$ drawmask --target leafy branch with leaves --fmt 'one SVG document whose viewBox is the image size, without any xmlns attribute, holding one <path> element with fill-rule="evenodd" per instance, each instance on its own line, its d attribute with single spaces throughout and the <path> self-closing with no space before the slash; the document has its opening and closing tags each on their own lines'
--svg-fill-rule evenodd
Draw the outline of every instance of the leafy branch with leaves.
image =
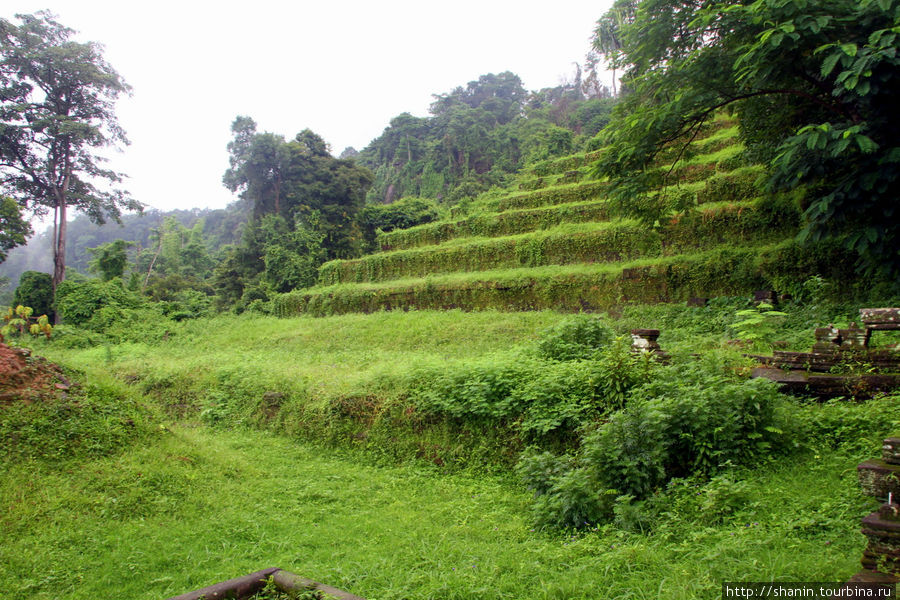
<svg viewBox="0 0 900 600">
<path fill-rule="evenodd" d="M 634 19 L 618 21 L 616 49 L 607 55 L 627 69 L 621 81 L 626 93 L 613 122 L 602 134 L 607 147 L 596 165 L 595 174 L 611 178 L 611 193 L 623 213 L 644 218 L 640 199 L 661 183 L 651 167 L 662 149 L 674 143 L 686 148 L 702 127 L 724 108 L 738 113 L 747 159 L 767 164 L 769 190 L 805 190 L 803 241 L 837 239 L 859 257 L 859 267 L 869 273 L 896 279 L 900 272 L 900 222 L 897 218 L 896 199 L 900 190 L 900 118 L 894 108 L 900 89 L 900 56 L 897 51 L 900 28 L 900 0 L 840 0 L 824 3 L 801 0 L 759 0 L 749 3 L 730 0 L 685 3 L 672 0 L 644 0 L 634 4 Z M 595 48 L 602 52 L 610 45 L 597 34 Z"/>
</svg>

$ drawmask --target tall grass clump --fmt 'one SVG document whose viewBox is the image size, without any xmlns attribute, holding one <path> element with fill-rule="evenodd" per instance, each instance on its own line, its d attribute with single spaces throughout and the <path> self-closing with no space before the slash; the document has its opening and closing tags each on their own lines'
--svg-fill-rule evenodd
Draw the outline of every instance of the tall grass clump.
<svg viewBox="0 0 900 600">
<path fill-rule="evenodd" d="M 114 454 L 144 438 L 150 430 L 151 415 L 147 408 L 115 381 L 95 380 L 84 384 L 58 384 L 68 389 L 54 393 L 47 393 L 35 398 L 21 398 L 5 401 L 0 406 L 0 460 L 15 461 L 38 459 L 52 461 L 77 460 Z"/>
</svg>

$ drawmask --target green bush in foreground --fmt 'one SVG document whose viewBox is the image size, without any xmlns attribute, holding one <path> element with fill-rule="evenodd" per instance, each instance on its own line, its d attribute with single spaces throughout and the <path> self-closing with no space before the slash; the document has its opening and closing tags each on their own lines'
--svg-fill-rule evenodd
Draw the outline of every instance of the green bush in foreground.
<svg viewBox="0 0 900 600">
<path fill-rule="evenodd" d="M 711 476 L 732 465 L 750 465 L 777 450 L 785 444 L 784 423 L 777 410 L 785 401 L 772 383 L 761 379 L 737 381 L 701 365 L 676 365 L 656 371 L 655 380 L 633 389 L 624 409 L 613 414 L 606 423 L 584 438 L 580 451 L 574 456 L 555 457 L 547 453 L 530 453 L 523 458 L 517 469 L 529 487 L 535 491 L 534 514 L 537 522 L 543 525 L 579 527 L 611 519 L 633 501 L 645 499 L 671 479 L 697 475 Z"/>
<path fill-rule="evenodd" d="M 429 414 L 441 415 L 461 422 L 485 426 L 500 425 L 511 427 L 522 439 L 547 442 L 550 435 L 564 439 L 594 420 L 622 406 L 629 389 L 647 380 L 651 365 L 645 358 L 632 354 L 629 341 L 622 338 L 612 340 L 609 331 L 592 318 L 576 317 L 551 330 L 538 345 L 538 356 L 531 356 L 526 353 L 487 357 L 483 360 L 442 367 L 415 374 L 417 384 L 410 386 L 410 395 L 417 408 Z"/>
<path fill-rule="evenodd" d="M 102 281 L 98 279 L 88 279 L 80 280 L 69 279 L 60 283 L 56 292 L 56 308 L 65 323 L 88 328 L 96 331 L 106 322 L 113 318 L 112 312 L 118 314 L 122 309 L 139 307 L 143 301 L 138 295 L 125 289 L 120 280 Z M 106 313 L 99 317 L 101 322 L 92 324 L 91 322 L 104 308 Z"/>
<path fill-rule="evenodd" d="M 35 315 L 47 315 L 52 318 L 54 313 L 53 308 L 53 298 L 52 277 L 46 273 L 34 271 L 25 271 L 21 276 L 13 298 L 13 306 L 23 305 L 33 308 Z"/>
<path fill-rule="evenodd" d="M 613 340 L 614 332 L 598 318 L 590 315 L 577 315 L 546 331 L 538 343 L 538 351 L 542 357 L 552 360 L 570 360 L 587 358 L 609 344 Z"/>
</svg>

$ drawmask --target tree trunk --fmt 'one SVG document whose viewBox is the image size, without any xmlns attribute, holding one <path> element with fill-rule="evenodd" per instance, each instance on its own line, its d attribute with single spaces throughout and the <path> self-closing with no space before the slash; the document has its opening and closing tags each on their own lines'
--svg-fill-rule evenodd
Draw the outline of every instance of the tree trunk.
<svg viewBox="0 0 900 600">
<path fill-rule="evenodd" d="M 59 224 L 55 227 L 54 252 L 54 271 L 52 281 L 52 287 L 55 298 L 57 286 L 65 279 L 65 263 L 66 235 L 67 223 L 66 206 L 65 201 L 61 201 L 58 206 Z M 59 324 L 59 313 L 55 314 L 54 324 Z"/>
<path fill-rule="evenodd" d="M 160 255 L 162 243 L 162 233 L 160 232 L 156 251 L 153 257 L 149 266 L 148 271 L 141 289 L 142 294 L 147 287 L 152 270 L 159 255 Z"/>
</svg>

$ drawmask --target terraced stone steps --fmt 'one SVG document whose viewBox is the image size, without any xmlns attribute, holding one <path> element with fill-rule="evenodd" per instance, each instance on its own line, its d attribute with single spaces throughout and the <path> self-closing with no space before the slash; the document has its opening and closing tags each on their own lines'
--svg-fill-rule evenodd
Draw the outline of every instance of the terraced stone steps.
<svg viewBox="0 0 900 600">
<path fill-rule="evenodd" d="M 711 206 L 671 222 L 664 228 L 656 229 L 631 221 L 572 224 L 565 224 L 544 230 L 511 236 L 492 238 L 464 238 L 438 245 L 372 254 L 359 259 L 332 261 L 320 267 L 320 285 L 356 282 L 371 282 L 436 274 L 565 264 L 617 262 L 641 258 L 670 256 L 692 250 L 708 248 L 728 242 L 741 244 L 781 239 L 796 232 L 800 215 L 783 206 L 783 214 L 775 211 L 769 203 L 761 201 L 745 205 L 729 204 Z"/>
<path fill-rule="evenodd" d="M 303 313 L 322 315 L 397 309 L 528 310 L 596 311 L 607 310 L 628 302 L 651 303 L 682 301 L 690 298 L 749 294 L 770 284 L 773 279 L 789 277 L 802 279 L 816 273 L 828 273 L 829 268 L 840 262 L 828 247 L 801 249 L 791 241 L 767 245 L 725 245 L 707 251 L 649 260 L 645 259 L 624 263 L 584 264 L 456 273 L 378 282 L 319 286 L 282 295 L 273 300 L 276 315 L 287 316 Z"/>
<path fill-rule="evenodd" d="M 664 302 L 700 296 L 743 294 L 772 285 L 773 279 L 802 278 L 841 262 L 832 258 L 831 250 L 807 251 L 786 240 L 795 234 L 801 218 L 796 204 L 788 198 L 763 197 L 759 184 L 762 166 L 743 166 L 734 121 L 722 117 L 707 125 L 691 155 L 682 155 L 679 147 L 661 152 L 656 173 L 680 205 L 686 198 L 697 207 L 653 227 L 614 217 L 606 197 L 609 183 L 590 179 L 591 166 L 601 155 L 599 151 L 554 159 L 528 167 L 508 190 L 488 192 L 456 211 L 454 218 L 402 230 L 378 233 L 380 251 L 355 260 L 333 261 L 321 266 L 319 286 L 282 295 L 274 301 L 277 314 L 287 315 L 305 312 L 316 315 L 384 310 L 409 309 L 606 310 L 626 302 Z"/>
<path fill-rule="evenodd" d="M 609 209 L 606 200 L 596 200 L 579 203 L 567 203 L 538 208 L 513 210 L 500 213 L 481 213 L 452 221 L 444 221 L 426 224 L 406 229 L 379 233 L 376 241 L 382 251 L 402 250 L 444 243 L 454 239 L 470 237 L 499 237 L 524 233 L 545 229 L 565 223 L 603 222 L 609 219 Z"/>
</svg>

